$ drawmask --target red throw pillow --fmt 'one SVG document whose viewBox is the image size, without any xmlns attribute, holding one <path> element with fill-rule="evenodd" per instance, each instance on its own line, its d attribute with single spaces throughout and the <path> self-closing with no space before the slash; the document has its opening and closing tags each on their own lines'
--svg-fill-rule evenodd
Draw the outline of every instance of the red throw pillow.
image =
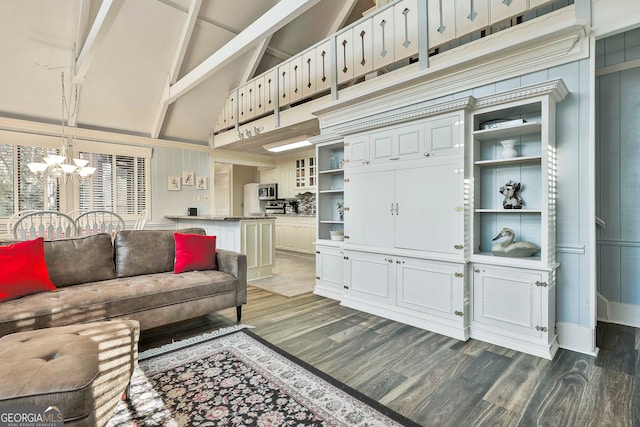
<svg viewBox="0 0 640 427">
<path fill-rule="evenodd" d="M 0 246 L 0 302 L 6 301 L 30 294 L 39 292 L 56 290 L 55 286 L 50 280 L 47 267 L 44 256 L 44 238 L 38 238 L 38 239 L 20 242 L 5 246 Z"/>
<path fill-rule="evenodd" d="M 175 245 L 175 250 L 174 273 L 176 274 L 187 271 L 202 270 L 217 270 L 216 259 L 216 236 L 208 236 L 193 234 L 188 234 L 174 233 Z"/>
</svg>

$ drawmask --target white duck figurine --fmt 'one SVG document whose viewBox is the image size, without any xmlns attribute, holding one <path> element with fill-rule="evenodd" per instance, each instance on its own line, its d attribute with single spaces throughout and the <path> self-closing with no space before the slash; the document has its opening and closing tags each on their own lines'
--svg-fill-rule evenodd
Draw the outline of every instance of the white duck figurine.
<svg viewBox="0 0 640 427">
<path fill-rule="evenodd" d="M 492 246 L 492 252 L 494 256 L 511 257 L 530 257 L 541 249 L 533 243 L 521 241 L 514 241 L 515 237 L 515 232 L 509 228 L 503 228 L 499 234 L 491 240 L 495 241 L 503 237 L 507 237 L 507 240 L 497 243 Z"/>
</svg>

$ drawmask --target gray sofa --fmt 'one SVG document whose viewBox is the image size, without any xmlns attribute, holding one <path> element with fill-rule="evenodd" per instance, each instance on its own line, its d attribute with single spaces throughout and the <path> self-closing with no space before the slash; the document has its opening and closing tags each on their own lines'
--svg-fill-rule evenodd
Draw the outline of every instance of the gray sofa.
<svg viewBox="0 0 640 427">
<path fill-rule="evenodd" d="M 0 303 L 0 336 L 22 331 L 112 319 L 132 319 L 140 322 L 140 329 L 144 330 L 204 315 L 236 306 L 238 322 L 241 317 L 241 306 L 247 302 L 246 255 L 222 250 L 216 250 L 217 270 L 195 271 L 173 274 L 175 251 L 174 232 L 205 235 L 204 229 L 198 228 L 179 230 L 127 230 L 118 232 L 113 242 L 110 235 L 104 234 L 45 242 L 45 259 L 51 280 L 58 290 L 33 294 Z"/>
</svg>

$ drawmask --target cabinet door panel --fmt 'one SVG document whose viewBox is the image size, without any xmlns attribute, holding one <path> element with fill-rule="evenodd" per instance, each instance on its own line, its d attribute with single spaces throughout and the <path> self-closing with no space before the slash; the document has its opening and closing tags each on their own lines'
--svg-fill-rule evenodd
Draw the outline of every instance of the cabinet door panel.
<svg viewBox="0 0 640 427">
<path fill-rule="evenodd" d="M 357 244 L 387 247 L 392 247 L 394 238 L 394 216 L 392 211 L 394 184 L 394 171 L 384 172 L 349 174 L 348 190 L 345 195 L 345 207 L 349 209 L 344 211 L 345 229 L 345 240 Z"/>
<path fill-rule="evenodd" d="M 463 122 L 461 116 L 455 115 L 440 119 L 427 121 L 425 125 L 426 134 L 425 143 L 425 150 L 431 154 L 438 156 L 454 154 L 461 154 L 463 151 L 462 143 L 463 137 Z"/>
<path fill-rule="evenodd" d="M 305 226 L 299 226 L 297 229 L 297 251 L 305 253 L 314 253 L 315 249 L 314 243 L 315 239 L 315 227 Z"/>
<path fill-rule="evenodd" d="M 369 135 L 358 135 L 356 136 L 345 138 L 345 159 L 347 162 L 345 167 L 352 167 L 361 166 L 369 161 Z"/>
<path fill-rule="evenodd" d="M 274 242 L 275 236 L 275 224 L 266 222 L 260 224 L 260 245 L 261 249 L 260 254 L 261 254 L 260 265 L 263 266 L 273 266 L 275 262 Z"/>
<path fill-rule="evenodd" d="M 247 268 L 258 268 L 260 265 L 259 253 L 260 233 L 259 223 L 255 222 L 256 223 L 243 223 L 243 237 L 244 239 L 242 243 L 243 252 L 246 256 Z"/>
<path fill-rule="evenodd" d="M 420 155 L 423 147 L 423 128 L 421 124 L 417 126 L 407 126 L 397 129 L 396 133 L 397 141 L 397 145 L 396 154 L 402 159 L 412 158 Z"/>
<path fill-rule="evenodd" d="M 517 269 L 500 269 L 477 265 L 474 269 L 473 282 L 474 307 L 473 320 L 476 322 L 500 328 L 507 334 L 514 333 L 540 338 L 542 333 L 536 330 L 536 326 L 549 326 L 541 324 L 542 320 L 542 303 L 541 293 L 544 288 L 536 286 L 536 282 L 542 280 L 542 275 Z"/>
<path fill-rule="evenodd" d="M 463 287 L 462 279 L 454 275 L 462 268 L 457 265 L 400 258 L 397 264 L 397 304 L 400 306 L 438 315 L 455 316 L 454 311 L 462 312 L 464 308 L 462 287 Z"/>
<path fill-rule="evenodd" d="M 398 170 L 396 174 L 395 192 L 398 209 L 396 217 L 396 231 L 395 246 L 400 248 L 420 250 L 462 255 L 463 251 L 454 247 L 464 243 L 463 230 L 464 211 L 460 209 L 463 205 L 463 174 L 454 172 L 461 164 L 457 162 L 433 165 L 428 167 Z"/>
<path fill-rule="evenodd" d="M 370 137 L 370 158 L 371 162 L 385 161 L 390 159 L 394 154 L 394 130 L 390 130 L 386 131 L 374 133 Z"/>
<path fill-rule="evenodd" d="M 394 264 L 390 261 L 390 257 L 382 255 L 349 251 L 345 251 L 348 261 L 347 285 L 349 289 L 348 292 L 353 296 L 357 295 L 364 300 L 368 300 L 385 303 L 393 303 L 396 299 L 392 288 L 394 280 L 393 276 Z"/>
<path fill-rule="evenodd" d="M 343 270 L 344 256 L 339 249 L 331 248 L 323 248 L 318 251 L 319 252 L 316 257 L 316 273 L 320 280 L 326 281 L 340 286 L 342 290 L 343 278 Z"/>
<path fill-rule="evenodd" d="M 297 239 L 297 226 L 288 224 L 284 224 L 283 227 L 284 234 L 283 245 L 284 249 L 290 250 L 292 251 L 296 251 Z"/>
</svg>

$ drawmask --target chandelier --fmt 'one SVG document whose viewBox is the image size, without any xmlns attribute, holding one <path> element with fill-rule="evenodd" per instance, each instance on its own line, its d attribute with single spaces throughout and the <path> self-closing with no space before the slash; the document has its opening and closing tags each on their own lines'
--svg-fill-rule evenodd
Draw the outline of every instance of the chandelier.
<svg viewBox="0 0 640 427">
<path fill-rule="evenodd" d="M 64 118 L 77 115 L 78 95 L 76 89 L 73 114 L 70 114 L 67 107 L 65 95 L 64 72 L 61 73 L 62 89 L 62 145 L 57 154 L 50 154 L 43 158 L 44 162 L 38 163 L 34 162 L 27 165 L 30 171 L 35 174 L 38 180 L 42 182 L 51 179 L 56 179 L 61 178 L 66 183 L 68 179 L 77 184 L 82 184 L 87 182 L 96 170 L 95 167 L 88 166 L 89 161 L 84 159 L 74 158 L 72 159 L 68 152 L 70 147 L 68 138 L 65 134 L 65 127 L 68 123 L 68 118 L 66 122 Z M 75 128 L 77 128 L 77 118 L 75 122 L 73 140 L 75 143 Z"/>
</svg>

